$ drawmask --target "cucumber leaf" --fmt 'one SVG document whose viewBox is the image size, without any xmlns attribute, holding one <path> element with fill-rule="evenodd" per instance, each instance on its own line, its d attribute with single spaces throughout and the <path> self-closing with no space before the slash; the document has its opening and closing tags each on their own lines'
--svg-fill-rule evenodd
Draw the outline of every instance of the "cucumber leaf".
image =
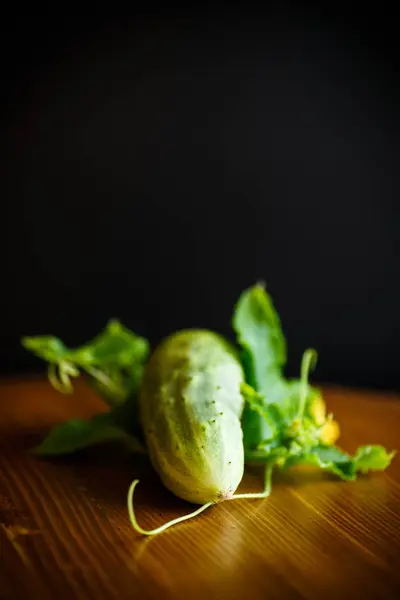
<svg viewBox="0 0 400 600">
<path fill-rule="evenodd" d="M 274 390 L 274 400 L 280 400 L 279 396 L 282 392 L 282 378 L 281 371 L 286 361 L 286 344 L 282 333 L 278 316 L 269 297 L 266 293 L 263 284 L 258 284 L 252 288 L 245 290 L 240 296 L 235 308 L 232 323 L 238 342 L 242 349 L 241 356 L 247 382 L 254 390 L 262 395 L 264 404 L 268 403 L 269 394 Z M 246 452 L 255 449 L 261 441 L 269 438 L 272 432 L 268 420 L 264 418 L 256 411 L 251 409 L 246 402 L 242 418 L 243 438 Z"/>
<path fill-rule="evenodd" d="M 356 478 L 357 470 L 355 461 L 346 453 L 335 447 L 329 447 L 317 446 L 296 455 L 289 456 L 283 467 L 288 468 L 296 466 L 314 466 L 327 472 L 334 474 L 344 480 L 353 480 Z"/>
<path fill-rule="evenodd" d="M 391 461 L 395 452 L 388 453 L 382 446 L 362 446 L 353 457 L 333 445 L 339 434 L 338 424 L 326 412 L 326 407 L 319 390 L 310 386 L 308 382 L 308 373 L 315 364 L 317 356 L 313 350 L 307 350 L 303 356 L 300 379 L 287 380 L 283 372 L 286 362 L 286 345 L 279 318 L 263 284 L 258 284 L 242 292 L 235 307 L 232 323 L 238 342 L 242 349 L 242 359 L 246 381 L 240 390 L 246 402 L 242 417 L 242 424 L 246 462 L 273 462 L 282 469 L 298 465 L 310 465 L 332 473 L 345 480 L 354 480 L 358 473 L 366 473 L 371 470 L 385 470 Z"/>
<path fill-rule="evenodd" d="M 241 293 L 235 308 L 232 322 L 233 328 L 236 333 L 238 342 L 241 347 L 247 382 L 255 389 L 266 396 L 273 384 L 278 383 L 281 378 L 282 369 L 286 362 L 286 343 L 281 329 L 279 317 L 270 298 L 266 292 L 264 284 L 260 283 Z"/>
<path fill-rule="evenodd" d="M 110 320 L 102 332 L 89 342 L 78 348 L 69 348 L 58 338 L 50 336 L 43 336 L 23 337 L 22 342 L 23 347 L 48 363 L 48 371 L 49 379 L 53 386 L 63 393 L 73 393 L 73 388 L 70 377 L 76 377 L 83 373 L 89 383 L 111 407 L 123 404 L 130 397 L 136 393 L 140 384 L 145 363 L 149 353 L 149 344 L 146 339 L 135 334 L 116 320 Z"/>
<path fill-rule="evenodd" d="M 367 445 L 359 448 L 358 449 L 355 454 L 354 459 L 356 466 L 358 472 L 365 473 L 371 470 L 373 471 L 378 470 L 384 470 L 388 467 L 396 453 L 395 451 L 388 453 L 384 447 L 380 445 Z"/>
<path fill-rule="evenodd" d="M 365 474 L 371 471 L 383 471 L 390 465 L 396 451 L 388 452 L 384 447 L 377 445 L 360 447 L 353 457 L 336 446 L 328 446 L 320 445 L 308 447 L 296 441 L 291 444 L 285 444 L 281 438 L 280 442 L 273 441 L 250 453 L 248 457 L 251 462 L 269 463 L 272 461 L 282 470 L 298 466 L 308 466 L 315 467 L 332 474 L 343 480 L 350 481 L 355 480 L 359 473 Z"/>
<path fill-rule="evenodd" d="M 140 450 L 144 443 L 138 416 L 137 399 L 143 372 L 149 351 L 148 341 L 123 326 L 119 321 L 111 320 L 100 334 L 79 348 L 69 348 L 58 338 L 50 336 L 42 336 L 26 337 L 22 339 L 23 346 L 37 356 L 48 363 L 48 372 L 50 381 L 55 388 L 63 393 L 73 393 L 71 378 L 76 377 L 83 373 L 88 383 L 111 408 L 109 412 L 95 416 L 91 419 L 73 419 L 53 427 L 34 451 L 41 455 L 54 455 L 71 453 L 86 447 L 112 440 L 119 440 L 132 450 Z"/>
<path fill-rule="evenodd" d="M 267 463 L 273 461 L 281 470 L 296 466 L 313 466 L 335 475 L 344 480 L 355 480 L 359 473 L 365 474 L 371 471 L 381 471 L 387 468 L 395 455 L 395 451 L 389 452 L 382 446 L 378 445 L 360 446 L 353 457 L 336 446 L 323 444 L 323 432 L 326 425 L 330 423 L 329 417 L 322 423 L 317 423 L 312 419 L 306 416 L 294 418 L 288 425 L 282 418 L 283 414 L 282 409 L 272 404 L 266 406 L 261 403 L 257 392 L 251 393 L 246 385 L 241 388 L 248 405 L 248 409 L 256 413 L 260 419 L 264 420 L 273 433 L 269 438 L 262 441 L 256 447 L 248 448 L 246 454 L 246 462 Z M 271 417 L 280 414 L 280 419 Z"/>
<path fill-rule="evenodd" d="M 245 383 L 241 387 L 241 392 L 250 411 L 258 416 L 261 420 L 263 424 L 264 441 L 271 440 L 276 438 L 284 422 L 284 417 L 278 405 L 274 403 L 266 403 L 264 397 L 252 387 L 249 384 Z"/>
<path fill-rule="evenodd" d="M 36 454 L 44 456 L 53 456 L 73 453 L 84 448 L 111 441 L 120 441 L 132 452 L 143 452 L 144 446 L 142 434 L 136 419 L 134 402 L 130 399 L 123 405 L 117 407 L 106 413 L 96 415 L 89 420 L 81 419 L 72 419 L 53 427 L 39 445 L 32 451 Z"/>
<path fill-rule="evenodd" d="M 377 471 L 386 470 L 395 454 L 395 451 L 389 453 L 381 446 L 375 445 L 373 446 L 363 446 L 358 449 L 353 457 L 336 447 L 327 447 L 321 446 L 313 448 L 306 452 L 297 456 L 291 456 L 285 462 L 285 467 L 287 468 L 298 465 L 305 465 L 314 466 L 338 476 L 344 480 L 356 480 L 358 472 L 365 474 L 371 471 Z"/>
<path fill-rule="evenodd" d="M 264 284 L 260 283 L 242 292 L 235 307 L 232 322 L 238 343 L 242 349 L 241 357 L 247 384 L 262 396 L 264 408 L 271 405 L 280 410 L 284 424 L 288 425 L 301 414 L 309 414 L 309 408 L 320 396 L 320 392 L 307 384 L 307 368 L 315 357 L 313 351 L 306 351 L 303 358 L 302 376 L 300 380 L 288 380 L 284 377 L 283 370 L 286 364 L 286 343 L 279 317 Z M 247 456 L 254 452 L 264 440 L 270 439 L 272 432 L 269 420 L 260 412 L 251 407 L 247 397 L 247 401 L 242 417 L 242 423 L 245 452 Z"/>
<path fill-rule="evenodd" d="M 103 419 L 99 416 L 90 420 L 78 419 L 73 419 L 54 427 L 35 450 L 35 454 L 52 456 L 72 453 L 84 448 L 111 440 L 121 440 L 129 444 L 134 442 L 126 432 Z"/>
</svg>

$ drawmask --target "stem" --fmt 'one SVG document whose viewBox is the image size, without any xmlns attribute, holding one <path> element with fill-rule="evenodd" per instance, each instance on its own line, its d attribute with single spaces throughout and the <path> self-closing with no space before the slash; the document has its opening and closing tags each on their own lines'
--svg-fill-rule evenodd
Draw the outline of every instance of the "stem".
<svg viewBox="0 0 400 600">
<path fill-rule="evenodd" d="M 159 527 L 152 530 L 144 530 L 138 523 L 134 512 L 133 503 L 133 497 L 136 486 L 139 482 L 139 480 L 134 480 L 131 484 L 128 493 L 127 500 L 127 504 L 130 521 L 132 525 L 135 530 L 143 535 L 149 536 L 158 534 L 170 527 L 174 525 L 189 519 L 193 518 L 202 512 L 210 506 L 214 504 L 213 502 L 209 502 L 203 505 L 195 511 L 189 514 L 177 518 L 170 521 Z"/>
<path fill-rule="evenodd" d="M 274 464 L 272 463 L 266 467 L 265 474 L 265 483 L 264 492 L 254 493 L 235 494 L 231 499 L 237 499 L 260 498 L 265 498 L 269 496 L 271 492 L 272 482 L 272 475 Z"/>
<path fill-rule="evenodd" d="M 300 381 L 301 385 L 300 394 L 300 401 L 298 419 L 303 417 L 306 405 L 307 394 L 309 385 L 308 380 L 310 370 L 314 368 L 316 364 L 317 358 L 317 354 L 315 350 L 309 349 L 304 352 L 302 359 L 301 368 L 301 377 Z"/>
<path fill-rule="evenodd" d="M 92 367 L 87 367 L 86 369 L 87 373 L 94 377 L 96 379 L 122 400 L 123 400 L 124 396 L 124 390 L 122 389 L 106 375 L 101 371 L 96 368 Z M 118 402 L 112 404 L 120 404 Z"/>
</svg>

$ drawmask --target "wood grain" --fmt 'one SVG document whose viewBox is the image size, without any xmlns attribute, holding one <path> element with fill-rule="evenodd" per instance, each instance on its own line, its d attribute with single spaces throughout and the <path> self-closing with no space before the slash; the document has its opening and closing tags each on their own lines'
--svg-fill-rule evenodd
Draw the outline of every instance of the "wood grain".
<svg viewBox="0 0 400 600">
<path fill-rule="evenodd" d="M 224 503 L 181 525 L 153 538 L 141 538 L 130 527 L 125 504 L 128 486 L 133 478 L 140 477 L 136 498 L 138 519 L 144 527 L 152 527 L 190 510 L 191 506 L 171 495 L 162 487 L 145 458 L 129 456 L 117 446 L 104 446 L 63 459 L 45 460 L 30 455 L 28 450 L 46 428 L 73 416 L 88 416 L 106 409 L 93 392 L 79 383 L 73 396 L 62 396 L 42 380 L 3 381 L 0 387 L 0 597 L 6 599 L 80 599 L 171 598 L 196 600 L 224 598 L 313 599 L 400 598 L 400 460 L 397 456 L 387 472 L 363 478 L 353 483 L 343 483 L 313 470 L 296 470 L 275 477 L 272 496 L 267 500 L 242 500 Z M 400 448 L 400 397 L 393 395 L 330 388 L 325 391 L 326 402 L 342 424 L 341 445 L 350 451 L 362 443 L 381 443 L 390 448 Z M 246 474 L 240 489 L 250 491 L 261 488 L 260 472 L 253 471 Z"/>
</svg>

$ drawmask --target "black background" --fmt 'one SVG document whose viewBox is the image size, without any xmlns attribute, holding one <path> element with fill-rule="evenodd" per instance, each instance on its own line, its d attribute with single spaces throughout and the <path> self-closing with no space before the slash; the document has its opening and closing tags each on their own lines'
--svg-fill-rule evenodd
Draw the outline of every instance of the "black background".
<svg viewBox="0 0 400 600">
<path fill-rule="evenodd" d="M 1 242 L 4 246 L 1 291 L 2 316 L 0 358 L 2 372 L 12 373 L 44 368 L 19 347 L 20 335 L 53 333 L 70 344 L 81 344 L 99 331 L 110 317 L 116 317 L 154 343 L 174 329 L 190 326 L 210 327 L 229 335 L 232 307 L 242 289 L 264 278 L 281 317 L 289 346 L 288 374 L 297 375 L 302 349 L 313 345 L 320 353 L 316 379 L 356 385 L 396 388 L 400 386 L 398 339 L 400 332 L 399 237 L 399 88 L 395 17 L 385 10 L 334 12 L 282 5 L 262 11 L 239 6 L 223 9 L 144 11 L 132 18 L 57 16 L 44 13 L 3 20 L 3 100 L 1 150 Z"/>
</svg>

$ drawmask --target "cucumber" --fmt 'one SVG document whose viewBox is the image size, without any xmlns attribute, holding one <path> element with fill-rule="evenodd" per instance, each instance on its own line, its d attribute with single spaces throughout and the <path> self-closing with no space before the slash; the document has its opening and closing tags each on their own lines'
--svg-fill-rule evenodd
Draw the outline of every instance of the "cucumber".
<svg viewBox="0 0 400 600">
<path fill-rule="evenodd" d="M 139 399 L 139 414 L 151 463 L 166 487 L 177 496 L 194 504 L 216 503 L 232 497 L 242 478 L 244 469 L 243 435 L 240 420 L 245 403 L 239 389 L 245 378 L 236 352 L 224 338 L 208 330 L 182 330 L 163 340 L 155 350 L 145 369 Z"/>
</svg>

